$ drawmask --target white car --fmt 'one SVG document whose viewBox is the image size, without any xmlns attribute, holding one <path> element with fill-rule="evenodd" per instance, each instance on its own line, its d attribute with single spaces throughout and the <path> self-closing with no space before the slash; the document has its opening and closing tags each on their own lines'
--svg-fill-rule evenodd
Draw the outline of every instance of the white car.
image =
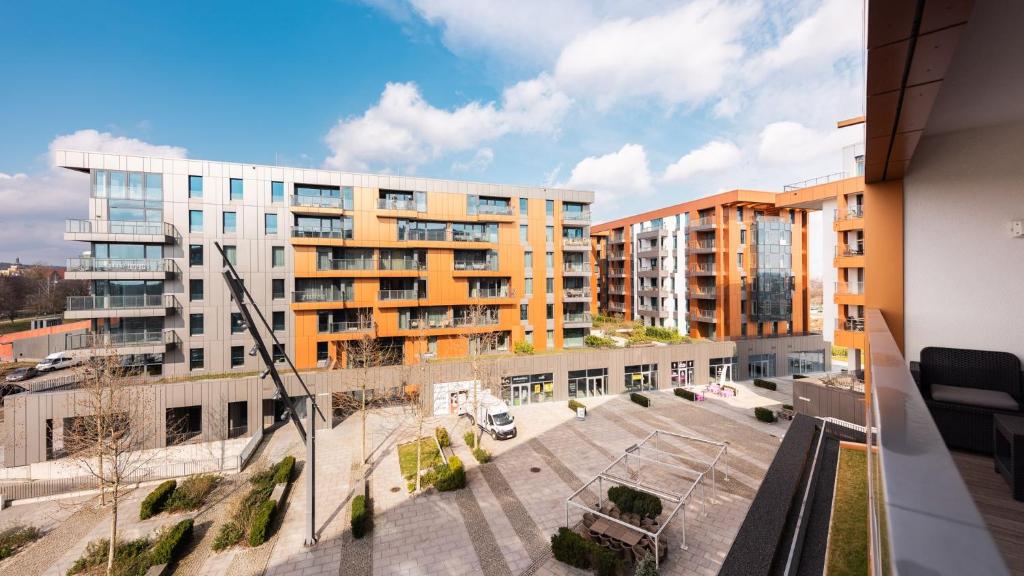
<svg viewBox="0 0 1024 576">
<path fill-rule="evenodd" d="M 79 362 L 66 352 L 56 352 L 49 355 L 34 367 L 40 372 L 47 372 L 62 369 L 75 365 Z"/>
</svg>

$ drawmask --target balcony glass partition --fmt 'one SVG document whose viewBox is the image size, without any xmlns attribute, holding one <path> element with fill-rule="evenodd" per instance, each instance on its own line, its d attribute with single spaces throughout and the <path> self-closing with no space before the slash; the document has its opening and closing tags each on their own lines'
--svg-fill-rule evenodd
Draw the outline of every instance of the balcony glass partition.
<svg viewBox="0 0 1024 576">
<path fill-rule="evenodd" d="M 483 242 L 496 243 L 498 240 L 498 225 L 495 223 L 454 223 L 452 226 L 453 240 L 459 242 Z"/>
<path fill-rule="evenodd" d="M 352 187 L 319 186 L 302 184 L 295 184 L 295 195 L 292 201 L 293 205 L 332 208 L 340 208 L 346 210 L 353 210 L 353 191 Z"/>
<path fill-rule="evenodd" d="M 92 175 L 92 197 L 97 198 L 107 198 L 107 218 L 112 221 L 133 222 L 163 222 L 163 183 L 162 174 L 152 173 L 93 170 Z"/>
<path fill-rule="evenodd" d="M 296 215 L 292 232 L 293 237 L 351 239 L 353 235 L 353 218 L 348 216 L 338 217 L 321 217 Z"/>
<path fill-rule="evenodd" d="M 408 241 L 444 241 L 448 239 L 447 229 L 448 225 L 443 222 L 436 222 L 399 219 L 397 225 L 397 239 Z"/>
<path fill-rule="evenodd" d="M 454 253 L 454 269 L 460 271 L 498 271 L 498 255 L 496 251 L 490 250 L 456 250 Z"/>
</svg>

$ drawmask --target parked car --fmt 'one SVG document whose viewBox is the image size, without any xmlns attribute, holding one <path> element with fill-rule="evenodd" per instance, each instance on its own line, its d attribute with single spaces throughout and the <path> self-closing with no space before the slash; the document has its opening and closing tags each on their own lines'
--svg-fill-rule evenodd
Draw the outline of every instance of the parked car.
<svg viewBox="0 0 1024 576">
<path fill-rule="evenodd" d="M 47 372 L 61 369 L 76 365 L 78 361 L 66 352 L 56 352 L 49 355 L 34 367 L 38 372 Z"/>
<path fill-rule="evenodd" d="M 493 438 L 500 440 L 517 437 L 517 430 L 513 418 L 509 413 L 509 408 L 504 401 L 492 395 L 488 389 L 481 392 L 480 400 L 477 406 L 477 413 L 473 415 L 473 405 L 467 401 L 460 406 L 460 415 L 468 416 L 470 421 Z"/>
<path fill-rule="evenodd" d="M 4 384 L 0 386 L 0 398 L 6 397 L 8 395 L 18 394 L 19 393 L 26 392 L 26 388 L 13 384 Z"/>
<path fill-rule="evenodd" d="M 34 367 L 22 367 L 11 371 L 6 375 L 5 380 L 8 382 L 19 382 L 31 379 L 39 374 L 38 370 Z"/>
</svg>

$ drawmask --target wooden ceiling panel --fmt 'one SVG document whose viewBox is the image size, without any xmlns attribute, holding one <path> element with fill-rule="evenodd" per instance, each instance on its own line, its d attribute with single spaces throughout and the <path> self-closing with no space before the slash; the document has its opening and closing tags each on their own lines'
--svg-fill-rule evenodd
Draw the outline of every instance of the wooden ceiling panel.
<svg viewBox="0 0 1024 576">
<path fill-rule="evenodd" d="M 912 158 L 922 134 L 922 131 L 911 131 L 897 134 L 894 140 L 890 156 L 889 157 L 890 167 L 893 163 L 906 162 Z"/>
<path fill-rule="evenodd" d="M 897 128 L 897 133 L 923 130 L 926 124 L 941 86 L 941 80 L 925 84 L 906 88 Z"/>
<path fill-rule="evenodd" d="M 944 76 L 951 61 L 964 25 L 959 25 L 918 37 L 906 85 L 911 86 L 941 80 Z"/>
<path fill-rule="evenodd" d="M 916 7 L 916 0 L 891 0 L 879 1 L 869 1 L 868 18 L 868 31 L 867 46 L 869 50 L 895 42 L 906 39 L 911 35 Z"/>
<path fill-rule="evenodd" d="M 868 51 L 868 68 L 871 72 L 867 80 L 867 96 L 898 90 L 901 86 L 905 69 L 909 43 L 908 39 L 873 49 Z"/>
<path fill-rule="evenodd" d="M 928 0 L 923 10 L 919 34 L 927 34 L 945 28 L 966 23 L 969 17 L 974 4 L 973 0 Z"/>
<path fill-rule="evenodd" d="M 895 122 L 899 96 L 899 91 L 893 91 L 888 93 L 868 96 L 866 104 L 866 139 L 891 136 L 893 126 Z"/>
</svg>

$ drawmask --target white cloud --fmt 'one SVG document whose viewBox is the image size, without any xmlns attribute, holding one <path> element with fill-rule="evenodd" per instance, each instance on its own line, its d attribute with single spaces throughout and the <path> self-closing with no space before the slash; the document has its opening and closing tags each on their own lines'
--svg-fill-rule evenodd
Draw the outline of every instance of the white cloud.
<svg viewBox="0 0 1024 576">
<path fill-rule="evenodd" d="M 727 96 L 720 99 L 714 106 L 712 110 L 714 117 L 727 119 L 735 117 L 741 107 L 737 99 L 734 97 Z"/>
<path fill-rule="evenodd" d="M 324 138 L 332 153 L 325 162 L 328 167 L 349 170 L 364 170 L 382 166 L 399 167 L 408 172 L 449 152 L 460 152 L 476 148 L 481 144 L 511 133 L 532 133 L 555 134 L 572 100 L 555 88 L 549 77 L 542 75 L 534 79 L 521 82 L 505 89 L 500 106 L 494 102 L 471 102 L 449 111 L 435 107 L 426 101 L 414 83 L 388 83 L 378 102 L 361 116 L 341 119 Z"/>
<path fill-rule="evenodd" d="M 164 145 L 154 145 L 137 139 L 114 135 L 108 132 L 102 132 L 92 129 L 85 129 L 69 134 L 57 136 L 50 144 L 49 150 L 64 149 L 71 149 L 118 154 L 151 156 L 171 158 L 183 158 L 187 156 L 187 150 L 181 147 Z"/>
<path fill-rule="evenodd" d="M 624 199 L 647 195 L 653 191 L 652 180 L 644 147 L 637 144 L 625 144 L 619 151 L 599 156 L 592 156 L 583 159 L 574 167 L 567 182 L 560 184 L 556 187 L 580 190 L 595 191 L 595 206 L 600 216 L 610 214 Z"/>
<path fill-rule="evenodd" d="M 837 156 L 842 147 L 858 137 L 855 132 L 837 130 L 823 131 L 815 130 L 797 122 L 783 121 L 766 125 L 759 135 L 758 156 L 762 161 L 775 164 L 796 164 L 810 161 L 825 155 Z"/>
<path fill-rule="evenodd" d="M 639 19 L 623 18 L 601 24 L 576 37 L 559 55 L 554 74 L 559 86 L 571 94 L 593 98 L 598 107 L 604 109 L 621 100 L 638 97 L 652 97 L 668 105 L 700 103 L 721 89 L 731 70 L 737 68 L 744 54 L 743 29 L 758 13 L 759 5 L 752 1 L 717 2 L 712 0 L 696 0 L 664 13 Z"/>
<path fill-rule="evenodd" d="M 721 140 L 716 140 L 708 143 L 703 146 L 684 155 L 676 162 L 667 167 L 662 177 L 663 182 L 679 182 L 687 179 L 699 172 L 709 172 L 722 170 L 736 165 L 742 159 L 742 153 L 739 147 L 732 142 Z"/>
<path fill-rule="evenodd" d="M 863 3 L 858 0 L 824 0 L 816 11 L 796 24 L 773 48 L 764 51 L 748 63 L 747 72 L 748 79 L 760 81 L 770 74 L 789 69 L 799 64 L 804 73 L 808 67 L 832 66 L 835 60 L 860 50 L 862 43 L 861 35 L 863 16 Z"/>
<path fill-rule="evenodd" d="M 454 172 L 482 172 L 488 168 L 493 161 L 494 157 L 493 149 L 485 147 L 478 150 L 471 159 L 463 162 L 457 161 L 452 163 L 451 170 Z"/>
</svg>

